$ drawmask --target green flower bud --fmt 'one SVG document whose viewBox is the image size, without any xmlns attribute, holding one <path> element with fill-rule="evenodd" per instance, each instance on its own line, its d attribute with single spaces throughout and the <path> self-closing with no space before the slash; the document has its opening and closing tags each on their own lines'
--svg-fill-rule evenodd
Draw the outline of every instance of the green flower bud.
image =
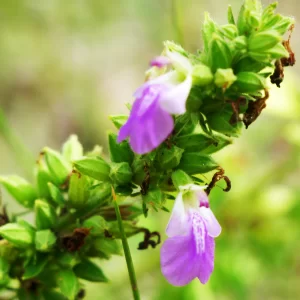
<svg viewBox="0 0 300 300">
<path fill-rule="evenodd" d="M 267 52 L 248 52 L 248 55 L 253 59 L 259 62 L 265 63 L 267 64 L 269 63 L 271 59 L 271 55 Z"/>
<path fill-rule="evenodd" d="M 236 49 L 239 50 L 246 49 L 247 45 L 247 40 L 245 36 L 239 36 L 233 40 L 233 44 Z"/>
<path fill-rule="evenodd" d="M 47 229 L 48 230 L 41 230 L 36 232 L 35 240 L 35 244 L 36 250 L 37 250 L 41 252 L 47 252 L 51 251 L 54 247 L 57 239 L 55 235 L 51 230 Z"/>
<path fill-rule="evenodd" d="M 102 216 L 96 215 L 98 216 L 93 216 L 83 222 L 83 227 L 91 229 L 90 234 L 92 236 L 103 236 L 105 231 L 108 229 L 108 225 L 104 218 Z"/>
<path fill-rule="evenodd" d="M 32 208 L 34 204 L 34 202 L 37 197 L 37 193 L 34 187 L 28 182 L 24 179 L 18 176 L 14 175 L 10 176 L 1 176 L 0 178 L 0 182 L 11 195 L 22 205 L 28 208 Z"/>
<path fill-rule="evenodd" d="M 71 300 L 75 300 L 77 295 L 79 291 L 79 284 L 78 280 L 76 276 L 72 270 L 64 269 L 58 271 L 57 278 L 57 283 L 60 290 L 62 294 L 67 296 L 67 298 Z"/>
<path fill-rule="evenodd" d="M 71 169 L 67 162 L 62 156 L 61 154 L 47 147 L 45 148 L 44 148 L 42 153 L 44 154 L 47 166 L 55 181 L 58 185 L 64 184 L 67 178 L 71 170 Z"/>
<path fill-rule="evenodd" d="M 128 163 L 126 162 L 121 162 L 119 163 L 111 163 L 111 166 L 110 177 L 113 182 L 119 185 L 126 185 L 127 183 L 131 182 L 132 176 L 132 171 Z"/>
<path fill-rule="evenodd" d="M 182 159 L 178 167 L 178 168 L 191 175 L 196 174 L 200 174 L 205 173 L 211 171 L 215 169 L 219 166 L 210 156 L 203 155 L 199 153 L 184 153 L 182 157 Z"/>
<path fill-rule="evenodd" d="M 10 263 L 14 262 L 17 258 L 19 254 L 19 249 L 15 248 L 13 244 L 4 239 L 1 239 L 0 242 L 0 257 L 4 258 L 6 260 Z"/>
<path fill-rule="evenodd" d="M 232 111 L 228 110 L 223 110 L 207 115 L 207 122 L 210 128 L 213 130 L 226 135 L 229 136 L 237 137 L 240 135 L 242 128 L 242 123 L 240 122 L 235 123 L 237 124 L 230 124 L 230 120 L 233 113 Z"/>
<path fill-rule="evenodd" d="M 68 191 L 69 201 L 72 207 L 76 208 L 80 208 L 84 207 L 89 197 L 89 181 L 87 177 L 88 176 L 83 175 L 78 172 L 73 172 L 70 178 L 69 190 Z"/>
<path fill-rule="evenodd" d="M 232 57 L 230 50 L 227 43 L 219 36 L 217 34 L 213 34 L 212 39 L 210 43 L 208 60 L 212 70 L 214 72 L 219 68 L 225 69 L 229 68 L 231 63 Z"/>
<path fill-rule="evenodd" d="M 293 24 L 295 24 L 295 19 L 291 17 L 283 17 L 282 20 L 275 25 L 274 24 L 273 29 L 275 29 L 277 31 L 282 35 L 286 33 Z"/>
<path fill-rule="evenodd" d="M 114 162 L 120 163 L 121 162 L 127 162 L 130 164 L 132 163 L 134 156 L 134 154 L 130 147 L 128 142 L 126 140 L 120 143 L 117 142 L 117 135 L 113 133 L 109 133 L 108 139 L 109 141 L 109 145 L 110 159 Z"/>
<path fill-rule="evenodd" d="M 161 169 L 166 170 L 175 168 L 180 162 L 184 150 L 178 147 L 173 145 L 170 149 L 167 147 L 163 147 L 158 150 L 157 154 L 157 158 L 159 166 Z"/>
<path fill-rule="evenodd" d="M 25 280 L 36 277 L 37 276 L 43 271 L 49 259 L 50 258 L 46 255 L 40 253 L 35 256 L 37 257 L 32 257 L 31 259 L 25 267 L 25 271 L 22 277 L 23 280 Z"/>
<path fill-rule="evenodd" d="M 273 30 L 267 30 L 269 31 L 258 32 L 251 35 L 248 41 L 248 46 L 249 52 L 264 52 L 273 47 L 277 44 L 281 42 L 282 38 L 279 35 L 277 31 Z"/>
<path fill-rule="evenodd" d="M 48 182 L 52 182 L 52 178 L 48 170 L 47 169 L 42 167 L 41 164 L 38 164 L 38 167 L 36 171 L 36 182 L 38 190 L 38 194 L 40 198 L 44 198 L 48 199 L 52 196 L 50 196 L 50 192 L 48 186 Z"/>
<path fill-rule="evenodd" d="M 227 24 L 222 26 L 221 27 L 221 31 L 224 35 L 227 38 L 231 40 L 235 39 L 238 35 L 238 31 L 236 26 L 232 24 Z"/>
<path fill-rule="evenodd" d="M 28 247 L 32 245 L 34 241 L 34 233 L 29 229 L 19 224 L 15 223 L 9 223 L 0 227 L 0 235 L 15 246 L 20 248 L 24 248 Z"/>
<path fill-rule="evenodd" d="M 228 23 L 231 24 L 235 25 L 234 15 L 233 14 L 231 4 L 230 6 L 229 4 L 228 9 L 227 15 Z"/>
<path fill-rule="evenodd" d="M 214 32 L 217 32 L 218 28 L 217 29 L 217 24 L 211 19 L 209 13 L 205 12 L 204 16 L 204 20 L 202 28 L 202 34 L 204 45 L 204 49 L 207 50 L 208 50 L 210 41 L 212 36 Z"/>
<path fill-rule="evenodd" d="M 284 18 L 282 16 L 278 14 L 276 15 L 272 14 L 267 17 L 263 18 L 265 17 L 262 18 L 262 23 L 259 29 L 262 31 L 270 29 L 274 29 L 274 27 L 277 23 L 282 22 L 280 21 Z"/>
<path fill-rule="evenodd" d="M 83 279 L 93 282 L 108 282 L 108 280 L 101 269 L 101 268 L 89 260 L 85 259 L 81 262 L 81 263 L 75 266 L 74 271 L 76 276 Z"/>
<path fill-rule="evenodd" d="M 99 206 L 104 202 L 110 197 L 111 197 L 112 187 L 111 189 L 111 184 L 107 182 L 103 182 L 101 183 L 96 185 L 90 188 L 90 194 L 88 202 L 87 201 L 86 206 L 89 208 L 89 212 L 92 208 Z"/>
<path fill-rule="evenodd" d="M 265 88 L 266 83 L 264 78 L 261 76 L 253 72 L 241 72 L 237 74 L 237 79 L 235 83 L 231 86 L 237 88 L 238 91 L 242 93 L 251 93 L 259 91 Z"/>
<path fill-rule="evenodd" d="M 189 184 L 192 184 L 193 182 L 192 178 L 182 170 L 178 169 L 179 170 L 174 171 L 171 176 L 172 180 L 173 183 L 176 189 L 179 190 L 179 187 L 182 186 Z"/>
<path fill-rule="evenodd" d="M 203 86 L 207 85 L 212 82 L 213 78 L 213 75 L 210 68 L 207 66 L 203 64 L 198 64 L 194 66 L 193 69 L 192 73 L 193 83 L 199 86 Z"/>
<path fill-rule="evenodd" d="M 36 226 L 39 230 L 52 228 L 55 225 L 56 221 L 56 215 L 55 210 L 50 204 L 45 201 L 39 199 L 35 201 L 35 208 Z"/>
<path fill-rule="evenodd" d="M 83 174 L 93 178 L 100 181 L 108 181 L 109 179 L 110 168 L 109 164 L 99 157 L 95 158 L 90 157 L 86 157 L 79 160 L 74 161 L 73 163 L 75 168 Z"/>
<path fill-rule="evenodd" d="M 65 205 L 65 200 L 62 193 L 61 192 L 53 183 L 49 182 L 48 183 L 48 187 L 51 197 L 51 198 L 57 205 L 61 206 Z"/>
<path fill-rule="evenodd" d="M 127 122 L 128 118 L 128 116 L 126 115 L 113 115 L 109 116 L 110 119 L 118 130 Z"/>
<path fill-rule="evenodd" d="M 146 195 L 143 195 L 142 200 L 143 198 L 143 204 L 144 202 L 147 206 L 149 205 L 153 207 L 153 208 L 157 210 L 157 208 L 162 208 L 162 207 L 164 204 L 165 200 L 164 195 L 161 190 L 162 189 L 156 188 L 148 190 Z"/>
<path fill-rule="evenodd" d="M 79 141 L 77 135 L 71 135 L 68 140 L 64 143 L 62 153 L 63 153 L 63 157 L 69 162 L 72 162 L 73 160 L 80 159 L 83 155 L 83 147 L 81 143 Z"/>
<path fill-rule="evenodd" d="M 249 19 L 248 21 L 250 26 L 254 28 L 257 28 L 259 26 L 260 22 L 260 14 L 254 11 L 250 11 L 249 15 Z"/>
<path fill-rule="evenodd" d="M 222 87 L 220 88 L 226 89 L 230 87 L 236 80 L 237 78 L 234 74 L 232 69 L 217 69 L 216 74 L 215 72 L 215 77 L 214 81 L 217 87 Z"/>
</svg>

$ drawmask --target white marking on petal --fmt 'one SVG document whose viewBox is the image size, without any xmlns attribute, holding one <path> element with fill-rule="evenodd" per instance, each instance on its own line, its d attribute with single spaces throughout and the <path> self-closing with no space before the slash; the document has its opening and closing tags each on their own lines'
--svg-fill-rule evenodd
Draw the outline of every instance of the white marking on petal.
<svg viewBox="0 0 300 300">
<path fill-rule="evenodd" d="M 170 60 L 174 68 L 180 72 L 181 72 L 186 75 L 192 72 L 193 67 L 188 58 L 184 56 L 177 52 L 172 52 L 168 50 L 166 51 L 166 55 Z"/>
<path fill-rule="evenodd" d="M 202 207 L 201 206 L 198 210 L 204 221 L 207 229 L 208 235 L 214 238 L 220 235 L 221 231 L 222 230 L 220 225 L 210 208 Z"/>
<path fill-rule="evenodd" d="M 185 80 L 181 83 L 176 86 L 171 88 L 168 90 L 162 93 L 159 102 L 160 100 L 160 106 L 166 111 L 171 114 L 184 114 L 186 111 L 186 101 L 190 92 L 192 85 L 192 78 L 191 76 L 187 76 Z"/>
<path fill-rule="evenodd" d="M 170 237 L 176 236 L 179 235 L 183 235 L 187 234 L 188 230 L 188 223 L 187 216 L 184 205 L 182 192 L 180 192 L 176 198 L 175 201 L 170 219 L 166 229 L 166 234 Z"/>
<path fill-rule="evenodd" d="M 206 235 L 205 225 L 201 216 L 198 211 L 194 211 L 190 214 L 192 214 L 192 222 L 193 232 L 196 248 L 197 254 L 200 254 L 204 252 L 205 250 L 205 233 Z"/>
</svg>

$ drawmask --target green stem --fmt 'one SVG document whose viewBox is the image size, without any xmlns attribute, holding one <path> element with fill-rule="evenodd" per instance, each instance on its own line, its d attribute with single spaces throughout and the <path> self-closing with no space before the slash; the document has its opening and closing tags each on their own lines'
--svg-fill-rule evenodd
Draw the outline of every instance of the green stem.
<svg viewBox="0 0 300 300">
<path fill-rule="evenodd" d="M 128 243 L 124 229 L 120 212 L 118 204 L 115 198 L 115 196 L 113 202 L 114 202 L 115 210 L 118 222 L 119 228 L 121 234 L 123 247 L 125 255 L 127 266 L 128 271 L 130 279 L 133 296 L 134 300 L 140 300 L 139 290 L 138 289 L 136 277 L 132 259 L 129 246 Z"/>
<path fill-rule="evenodd" d="M 0 108 L 0 134 L 6 142 L 10 148 L 13 153 L 14 153 L 16 158 L 19 162 L 23 169 L 26 173 L 26 175 L 30 177 L 32 176 L 32 172 L 35 162 L 34 158 L 30 152 L 25 146 L 10 126 L 9 123 L 2 110 Z"/>
<path fill-rule="evenodd" d="M 171 0 L 172 10 L 172 23 L 175 39 L 180 45 L 184 47 L 184 39 L 180 24 L 181 24 L 179 16 L 180 15 L 179 13 L 180 9 L 179 7 L 179 3 L 177 3 L 181 0 Z"/>
</svg>

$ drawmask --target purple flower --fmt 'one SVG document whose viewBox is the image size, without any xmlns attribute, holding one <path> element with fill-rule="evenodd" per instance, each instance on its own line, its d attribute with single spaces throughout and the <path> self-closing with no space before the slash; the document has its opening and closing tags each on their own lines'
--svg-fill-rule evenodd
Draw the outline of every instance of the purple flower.
<svg viewBox="0 0 300 300">
<path fill-rule="evenodd" d="M 173 210 L 166 232 L 169 238 L 163 244 L 161 250 L 161 265 L 162 273 L 171 284 L 175 286 L 182 286 L 187 284 L 195 278 L 198 278 L 203 284 L 207 282 L 214 268 L 214 253 L 215 245 L 214 238 L 218 236 L 221 232 L 221 228 L 209 206 L 208 198 L 202 187 L 194 185 L 181 186 L 181 190 L 176 199 Z"/>
<path fill-rule="evenodd" d="M 118 137 L 118 143 L 129 137 L 131 146 L 134 152 L 141 154 L 148 153 L 160 145 L 169 135 L 172 132 L 174 125 L 172 114 L 182 114 L 186 111 L 185 104 L 192 85 L 192 80 L 191 73 L 192 67 L 188 59 L 177 53 L 169 53 L 167 58 L 163 63 L 161 57 L 152 64 L 163 66 L 168 63 L 167 59 L 171 61 L 175 69 L 148 81 L 137 90 L 134 95 L 136 99 L 133 105 L 128 121 L 121 127 Z M 184 80 L 180 79 L 185 75 Z M 180 74 L 176 69 L 180 69 Z"/>
<path fill-rule="evenodd" d="M 168 57 L 164 56 L 159 56 L 155 57 L 150 63 L 150 66 L 154 66 L 160 68 L 164 67 L 170 64 L 171 64 L 171 60 Z"/>
</svg>

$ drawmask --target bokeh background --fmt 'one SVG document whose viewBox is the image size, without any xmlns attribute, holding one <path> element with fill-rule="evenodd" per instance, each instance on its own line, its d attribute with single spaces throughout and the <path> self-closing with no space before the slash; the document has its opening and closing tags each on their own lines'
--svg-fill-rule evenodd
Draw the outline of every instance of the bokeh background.
<svg viewBox="0 0 300 300">
<path fill-rule="evenodd" d="M 133 92 L 144 81 L 144 73 L 151 58 L 160 53 L 164 39 L 178 40 L 176 21 L 184 39 L 184 47 L 191 51 L 201 48 L 201 27 L 204 11 L 209 11 L 214 19 L 220 23 L 226 23 L 227 5 L 231 4 L 236 15 L 243 0 L 220 1 L 214 0 L 63 0 L 2 0 L 0 6 L 0 109 L 8 119 L 16 136 L 12 137 L 10 129 L 3 127 L 0 120 L 0 174 L 17 173 L 31 178 L 28 168 L 37 156 L 41 148 L 48 146 L 59 149 L 63 141 L 72 133 L 76 133 L 87 150 L 97 143 L 107 149 L 106 132 L 113 129 L 107 115 L 127 112 L 124 102 L 131 102 Z M 142 300 L 255 299 L 300 299 L 300 132 L 300 91 L 298 75 L 300 66 L 296 64 L 295 68 L 286 70 L 286 77 L 281 89 L 272 87 L 270 100 L 262 115 L 235 143 L 215 156 L 226 171 L 232 182 L 232 191 L 226 195 L 219 186 L 212 191 L 211 204 L 223 228 L 222 234 L 217 240 L 215 270 L 208 284 L 203 286 L 196 280 L 184 288 L 176 288 L 169 285 L 160 273 L 159 260 L 159 248 L 140 251 L 136 250 L 140 237 L 130 239 Z M 110 261 L 101 262 L 102 268 L 110 279 L 109 284 L 87 284 L 87 299 L 132 299 L 124 257 L 116 257 Z M 151 212 L 147 220 L 141 219 L 140 223 L 152 230 L 160 230 L 163 234 L 169 215 L 165 213 Z M 300 16 L 300 3 L 295 0 L 281 0 L 278 12 L 296 17 Z M 296 55 L 300 46 L 297 25 L 291 42 Z M 3 201 L 8 204 L 8 210 L 19 210 L 7 194 L 3 192 Z M 17 152 L 12 149 L 11 144 L 19 145 Z M 266 6 L 271 1 L 262 1 Z"/>
</svg>

